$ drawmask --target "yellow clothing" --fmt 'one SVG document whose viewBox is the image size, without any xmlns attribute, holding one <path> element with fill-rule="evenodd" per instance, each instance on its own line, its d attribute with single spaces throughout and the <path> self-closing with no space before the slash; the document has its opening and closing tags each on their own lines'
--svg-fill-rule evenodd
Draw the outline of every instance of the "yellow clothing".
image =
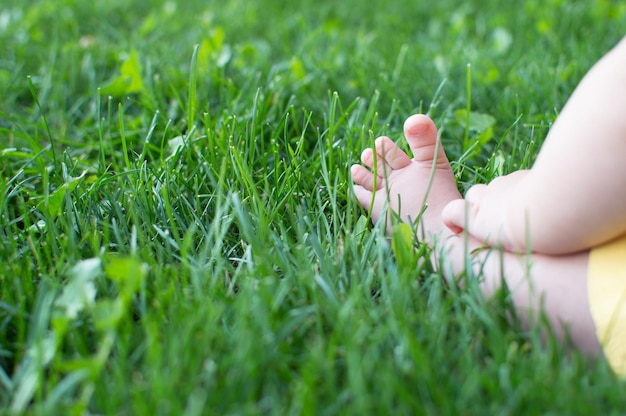
<svg viewBox="0 0 626 416">
<path fill-rule="evenodd" d="M 617 374 L 626 376 L 626 236 L 617 239 L 590 250 L 588 269 L 588 295 L 591 312 L 596 328 L 598 338 L 603 348 L 604 353 L 610 364 Z"/>
</svg>

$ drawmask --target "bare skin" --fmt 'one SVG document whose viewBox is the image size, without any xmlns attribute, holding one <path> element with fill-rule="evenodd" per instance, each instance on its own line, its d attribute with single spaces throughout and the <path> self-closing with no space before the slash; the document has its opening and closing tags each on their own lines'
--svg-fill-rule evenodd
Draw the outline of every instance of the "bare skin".
<svg viewBox="0 0 626 416">
<path fill-rule="evenodd" d="M 463 271 L 466 265 L 467 253 L 481 246 L 480 241 L 470 236 L 465 240 L 443 224 L 442 212 L 449 203 L 461 198 L 456 186 L 455 179 L 442 147 L 437 145 L 437 130 L 431 119 L 424 115 L 414 115 L 407 120 L 404 127 L 405 136 L 413 154 L 412 159 L 387 137 L 377 138 L 374 151 L 366 148 L 360 156 L 364 165 L 353 165 L 351 169 L 355 195 L 362 207 L 370 211 L 373 222 L 385 221 L 387 233 L 391 233 L 391 222 L 387 210 L 393 209 L 404 222 L 414 223 L 426 202 L 426 208 L 417 226 L 423 230 L 427 243 L 440 248 L 445 261 L 450 268 L 445 271 L 455 275 Z M 503 274 L 521 317 L 531 319 L 544 309 L 557 333 L 563 336 L 567 330 L 574 345 L 593 356 L 600 350 L 588 304 L 586 280 L 588 252 L 556 257 L 534 254 L 530 258 L 506 252 L 483 250 L 474 257 L 474 265 L 482 277 L 481 288 L 487 297 L 499 288 Z M 433 173 L 430 193 L 426 195 Z M 515 179 L 520 180 L 524 174 L 519 174 Z M 376 157 L 376 171 L 373 163 Z"/>
<path fill-rule="evenodd" d="M 450 236 L 450 231 L 444 228 L 440 212 L 450 202 L 461 197 L 456 185 L 453 173 L 447 158 L 441 146 L 437 147 L 437 128 L 431 119 L 425 115 L 417 114 L 406 120 L 404 127 L 405 137 L 413 153 L 412 159 L 388 137 L 379 137 L 375 143 L 375 152 L 370 148 L 365 149 L 361 156 L 362 163 L 367 167 L 356 165 L 351 166 L 351 173 L 354 183 L 354 193 L 362 206 L 369 210 L 374 192 L 373 205 L 371 211 L 372 220 L 377 223 L 385 213 L 385 209 L 390 209 L 399 214 L 404 222 L 411 223 L 416 221 L 424 203 L 428 206 L 421 219 L 420 225 L 429 240 L 442 233 Z M 433 175 L 432 191 L 424 201 L 424 196 L 432 173 Z M 387 233 L 391 232 L 391 220 L 387 214 L 386 223 Z M 378 170 L 373 173 L 375 157 Z"/>
<path fill-rule="evenodd" d="M 626 150 L 626 118 L 623 113 L 626 106 L 626 37 L 589 71 L 578 86 L 552 127 L 531 170 L 521 173 L 517 172 L 497 179 L 487 185 L 476 185 L 469 190 L 465 199 L 454 200 L 442 213 L 445 224 L 457 234 L 465 229 L 469 234 L 491 246 L 503 246 L 507 251 L 524 252 L 528 249 L 542 254 L 567 254 L 587 250 L 626 233 L 626 171 L 623 160 Z"/>
</svg>

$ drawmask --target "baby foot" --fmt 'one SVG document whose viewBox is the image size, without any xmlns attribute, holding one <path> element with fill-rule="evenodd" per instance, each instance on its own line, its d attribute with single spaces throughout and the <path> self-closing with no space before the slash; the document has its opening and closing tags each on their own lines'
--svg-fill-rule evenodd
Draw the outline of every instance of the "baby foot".
<svg viewBox="0 0 626 416">
<path fill-rule="evenodd" d="M 459 199 L 451 202 L 442 210 L 442 217 L 445 225 L 453 232 L 459 234 L 465 231 L 474 238 L 489 246 L 499 247 L 508 251 L 524 253 L 526 249 L 523 217 L 517 220 L 522 224 L 517 233 L 513 231 L 510 212 L 511 202 L 520 189 L 520 183 L 528 174 L 529 170 L 520 170 L 507 175 L 498 177 L 487 185 L 481 184 L 472 186 L 466 194 L 464 199 Z"/>
<path fill-rule="evenodd" d="M 375 142 L 375 149 L 367 148 L 362 153 L 361 158 L 363 165 L 352 165 L 351 174 L 354 184 L 354 192 L 361 206 L 371 212 L 372 221 L 376 223 L 383 218 L 387 234 L 391 233 L 393 222 L 389 210 L 397 214 L 402 222 L 413 223 L 417 220 L 426 237 L 432 237 L 446 230 L 441 219 L 441 211 L 451 201 L 462 197 L 456 187 L 455 178 L 443 149 L 437 142 L 438 131 L 434 123 L 428 116 L 419 114 L 409 117 L 404 125 L 404 134 L 413 154 L 412 159 L 388 137 L 379 137 Z"/>
</svg>

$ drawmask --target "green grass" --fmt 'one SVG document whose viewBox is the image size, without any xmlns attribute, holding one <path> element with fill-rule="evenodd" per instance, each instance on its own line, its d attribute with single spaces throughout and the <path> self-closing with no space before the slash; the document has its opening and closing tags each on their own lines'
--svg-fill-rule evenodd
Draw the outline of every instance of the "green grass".
<svg viewBox="0 0 626 416">
<path fill-rule="evenodd" d="M 364 2 L 196 1 L 125 1 L 31 0 L 0 7 L 0 272 L 0 403 L 6 413 L 57 414 L 594 414 L 621 413 L 626 406 L 625 385 L 612 374 L 604 360 L 589 361 L 551 339 L 540 341 L 546 327 L 523 331 L 509 319 L 512 307 L 504 293 L 489 301 L 481 299 L 471 278 L 466 289 L 450 287 L 426 264 L 417 266 L 424 250 L 393 252 L 379 228 L 371 227 L 350 194 L 349 167 L 380 133 L 399 139 L 403 120 L 416 111 L 428 112 L 443 129 L 443 140 L 463 188 L 531 164 L 550 125 L 585 71 L 623 35 L 626 7 L 615 2 L 524 1 L 422 2 L 395 0 Z"/>
</svg>

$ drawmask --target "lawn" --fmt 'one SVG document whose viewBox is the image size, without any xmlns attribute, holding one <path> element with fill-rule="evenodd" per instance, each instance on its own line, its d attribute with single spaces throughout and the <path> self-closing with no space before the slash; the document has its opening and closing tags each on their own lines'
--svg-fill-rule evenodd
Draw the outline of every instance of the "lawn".
<svg viewBox="0 0 626 416">
<path fill-rule="evenodd" d="M 5 0 L 0 10 L 0 408 L 7 414 L 216 414 L 620 414 L 626 409 L 625 383 L 612 374 L 605 360 L 589 360 L 554 340 L 546 324 L 523 330 L 515 321 L 506 291 L 483 300 L 472 275 L 461 288 L 448 284 L 427 261 L 429 249 L 401 236 L 391 245 L 352 198 L 348 168 L 381 133 L 400 141 L 403 119 L 416 112 L 427 112 L 437 122 L 461 189 L 531 165 L 550 126 L 577 83 L 593 63 L 622 37 L 626 21 L 626 5 L 608 0 L 565 2 L 561 0 L 434 2 L 397 0 L 347 1 L 162 1 Z"/>
</svg>

